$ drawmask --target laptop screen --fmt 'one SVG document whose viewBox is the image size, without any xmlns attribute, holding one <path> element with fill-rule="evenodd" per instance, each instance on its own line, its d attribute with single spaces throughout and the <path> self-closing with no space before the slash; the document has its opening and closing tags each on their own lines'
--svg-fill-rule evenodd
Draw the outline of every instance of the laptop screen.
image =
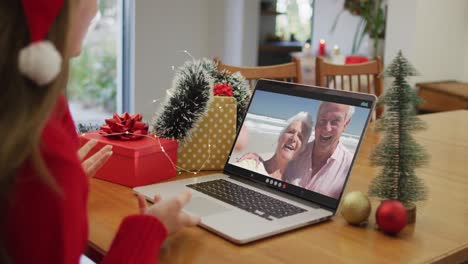
<svg viewBox="0 0 468 264">
<path fill-rule="evenodd" d="M 336 209 L 346 184 L 362 138 L 371 115 L 376 96 L 264 80 L 258 82 L 229 158 L 225 167 L 225 171 L 255 180 L 275 189 L 280 190 L 323 205 L 331 209 Z"/>
</svg>

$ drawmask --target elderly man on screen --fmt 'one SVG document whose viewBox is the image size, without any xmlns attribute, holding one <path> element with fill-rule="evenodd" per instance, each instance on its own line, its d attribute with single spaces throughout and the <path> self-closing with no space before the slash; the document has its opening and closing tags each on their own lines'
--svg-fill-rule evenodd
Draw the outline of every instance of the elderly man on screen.
<svg viewBox="0 0 468 264">
<path fill-rule="evenodd" d="M 290 183 L 333 198 L 338 198 L 340 194 L 352 161 L 353 157 L 352 153 L 347 150 L 340 140 L 342 134 L 348 126 L 355 109 L 351 106 L 341 104 L 326 102 L 322 102 L 319 107 L 315 129 L 315 139 L 307 145 L 303 152 L 294 160 L 290 162 L 285 172 L 285 180 Z"/>
</svg>

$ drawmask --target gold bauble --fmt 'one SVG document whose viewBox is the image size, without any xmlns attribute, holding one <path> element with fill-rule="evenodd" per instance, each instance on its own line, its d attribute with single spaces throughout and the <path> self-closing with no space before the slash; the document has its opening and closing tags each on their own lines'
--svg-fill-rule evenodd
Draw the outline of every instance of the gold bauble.
<svg viewBox="0 0 468 264">
<path fill-rule="evenodd" d="M 370 214 L 371 210 L 371 205 L 369 200 L 367 196 L 363 193 L 358 191 L 347 193 L 342 202 L 341 209 L 341 213 L 347 222 L 351 224 L 358 225 L 362 223 L 367 220 Z"/>
</svg>

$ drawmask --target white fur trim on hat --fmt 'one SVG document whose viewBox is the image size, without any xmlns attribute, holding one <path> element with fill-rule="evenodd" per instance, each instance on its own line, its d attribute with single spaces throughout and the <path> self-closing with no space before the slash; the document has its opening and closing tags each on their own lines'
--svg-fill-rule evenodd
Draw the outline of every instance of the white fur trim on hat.
<svg viewBox="0 0 468 264">
<path fill-rule="evenodd" d="M 60 54 L 55 47 L 49 40 L 42 41 L 33 43 L 21 50 L 19 54 L 19 70 L 24 75 L 41 86 L 51 83 L 57 76 L 60 72 L 61 68 L 62 58 Z"/>
</svg>

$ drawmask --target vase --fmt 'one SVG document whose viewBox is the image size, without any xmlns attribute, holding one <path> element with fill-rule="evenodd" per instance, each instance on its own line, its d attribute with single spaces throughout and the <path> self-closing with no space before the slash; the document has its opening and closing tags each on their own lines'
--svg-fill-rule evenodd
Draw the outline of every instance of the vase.
<svg viewBox="0 0 468 264">
<path fill-rule="evenodd" d="M 370 58 L 374 58 L 378 56 L 381 58 L 383 58 L 384 54 L 384 49 L 385 43 L 384 39 L 380 38 L 378 40 L 377 44 L 378 44 L 376 52 L 374 48 L 375 40 L 374 38 L 369 38 L 367 48 L 368 46 L 368 57 Z"/>
</svg>

